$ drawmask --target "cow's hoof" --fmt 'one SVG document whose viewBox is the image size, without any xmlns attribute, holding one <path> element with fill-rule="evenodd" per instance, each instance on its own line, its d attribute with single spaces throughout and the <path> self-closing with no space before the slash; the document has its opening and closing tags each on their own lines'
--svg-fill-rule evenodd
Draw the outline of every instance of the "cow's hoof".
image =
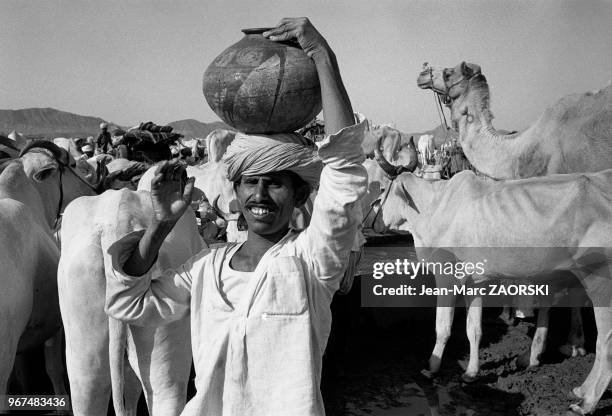
<svg viewBox="0 0 612 416">
<path fill-rule="evenodd" d="M 518 355 L 517 361 L 516 363 L 519 368 L 523 369 L 527 369 L 531 367 L 537 367 L 539 364 L 539 362 L 533 363 L 531 361 L 530 351 L 527 351 L 527 352 L 519 356 Z"/>
<path fill-rule="evenodd" d="M 577 404 L 571 404 L 569 408 L 569 412 L 565 413 L 568 415 L 572 415 L 573 416 L 578 415 L 582 415 L 582 416 L 586 415 L 586 414 L 581 407 Z"/>
<path fill-rule="evenodd" d="M 586 355 L 586 350 L 582 347 L 578 347 L 573 345 L 567 344 L 560 346 L 559 348 L 559 352 L 564 355 L 564 356 L 574 358 L 572 357 L 582 356 Z"/>
<path fill-rule="evenodd" d="M 506 325 L 509 326 L 514 326 L 514 317 L 509 316 L 509 315 L 502 314 L 496 317 Z"/>
<path fill-rule="evenodd" d="M 581 390 L 580 387 L 575 387 L 568 393 L 569 398 L 577 400 L 581 400 L 583 399 L 583 395 Z"/>
<path fill-rule="evenodd" d="M 572 346 L 568 344 L 565 344 L 561 346 L 558 349 L 561 354 L 566 357 L 572 357 L 573 350 Z"/>
<path fill-rule="evenodd" d="M 476 375 L 470 375 L 466 373 L 463 373 L 461 377 L 462 381 L 469 384 L 475 382 L 478 378 L 478 376 Z"/>
</svg>

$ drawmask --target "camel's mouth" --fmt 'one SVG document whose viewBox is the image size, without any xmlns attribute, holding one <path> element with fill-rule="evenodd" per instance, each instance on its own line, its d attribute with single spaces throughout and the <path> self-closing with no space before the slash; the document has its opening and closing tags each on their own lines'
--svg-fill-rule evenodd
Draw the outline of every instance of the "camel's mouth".
<svg viewBox="0 0 612 416">
<path fill-rule="evenodd" d="M 430 70 L 423 70 L 419 75 L 417 79 L 417 84 L 419 88 L 424 89 L 431 89 L 433 86 L 433 79 Z"/>
</svg>

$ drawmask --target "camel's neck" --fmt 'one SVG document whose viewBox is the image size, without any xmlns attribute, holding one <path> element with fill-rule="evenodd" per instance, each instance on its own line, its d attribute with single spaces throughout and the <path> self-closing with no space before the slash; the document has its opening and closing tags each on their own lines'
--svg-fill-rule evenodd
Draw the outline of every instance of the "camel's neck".
<svg viewBox="0 0 612 416">
<path fill-rule="evenodd" d="M 460 142 L 463 150 L 467 158 L 476 169 L 485 175 L 495 179 L 511 179 L 521 177 L 521 170 L 520 161 L 524 159 L 522 155 L 525 151 L 524 146 L 524 142 L 518 134 L 513 134 L 507 135 L 499 133 L 491 126 L 482 126 L 473 128 L 467 127 L 465 133 L 460 130 Z"/>
<path fill-rule="evenodd" d="M 483 174 L 496 179 L 508 179 L 521 177 L 521 161 L 528 150 L 525 145 L 525 141 L 517 134 L 508 135 L 499 133 L 492 125 L 493 116 L 489 107 L 489 91 L 486 82 L 471 81 L 465 93 L 453 102 L 451 110 L 453 115 L 453 119 L 458 125 L 459 129 L 460 143 L 465 154 L 471 164 Z"/>
</svg>

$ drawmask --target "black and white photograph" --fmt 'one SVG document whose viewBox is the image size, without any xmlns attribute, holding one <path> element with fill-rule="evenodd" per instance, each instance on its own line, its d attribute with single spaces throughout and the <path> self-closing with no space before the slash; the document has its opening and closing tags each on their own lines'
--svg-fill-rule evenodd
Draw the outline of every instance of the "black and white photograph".
<svg viewBox="0 0 612 416">
<path fill-rule="evenodd" d="M 0 415 L 127 416 L 611 416 L 612 409 L 612 0 L 0 0 Z"/>
</svg>

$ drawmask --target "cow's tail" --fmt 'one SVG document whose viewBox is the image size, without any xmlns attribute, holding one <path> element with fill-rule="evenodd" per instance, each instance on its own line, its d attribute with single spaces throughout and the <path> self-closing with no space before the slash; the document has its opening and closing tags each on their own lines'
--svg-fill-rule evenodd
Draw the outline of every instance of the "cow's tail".
<svg viewBox="0 0 612 416">
<path fill-rule="evenodd" d="M 127 343 L 127 324 L 109 317 L 109 358 L 111 382 L 111 388 L 113 401 L 113 405 L 116 416 L 126 416 L 126 411 L 124 403 L 125 380 L 124 371 L 124 355 Z"/>
</svg>

